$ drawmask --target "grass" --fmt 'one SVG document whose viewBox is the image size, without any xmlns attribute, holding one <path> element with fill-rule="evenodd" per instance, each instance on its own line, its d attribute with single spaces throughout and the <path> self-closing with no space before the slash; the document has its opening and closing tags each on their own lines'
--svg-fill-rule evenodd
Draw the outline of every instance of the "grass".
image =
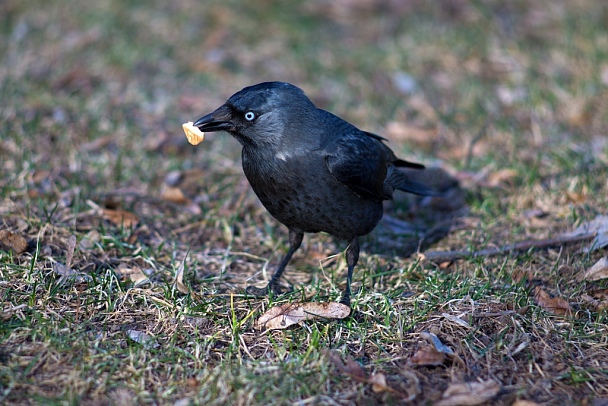
<svg viewBox="0 0 608 406">
<path fill-rule="evenodd" d="M 243 86 L 267 80 L 284 80 L 299 85 L 319 105 L 368 130 L 387 135 L 398 155 L 445 168 L 460 177 L 468 210 L 458 211 L 451 232 L 430 249 L 443 250 L 477 249 L 529 239 L 554 237 L 606 212 L 608 197 L 608 7 L 595 0 L 437 2 L 314 1 L 296 5 L 272 0 L 249 6 L 238 1 L 121 2 L 110 0 L 90 4 L 69 0 L 52 4 L 38 0 L 10 1 L 0 3 L 0 227 L 28 240 L 25 254 L 0 248 L 0 400 L 7 404 L 331 404 L 395 403 L 404 399 L 394 392 L 378 391 L 339 369 L 325 351 L 331 349 L 356 360 L 368 376 L 381 372 L 393 389 L 413 394 L 413 404 L 431 404 L 439 400 L 450 383 L 496 380 L 501 387 L 490 403 L 508 405 L 519 399 L 551 404 L 601 402 L 608 398 L 608 348 L 605 310 L 586 299 L 608 288 L 605 280 L 580 282 L 576 277 L 606 253 L 582 254 L 577 246 L 458 261 L 442 267 L 398 255 L 398 238 L 379 231 L 368 238 L 354 280 L 354 314 L 341 321 L 313 321 L 282 331 L 260 332 L 252 327 L 258 316 L 272 305 L 304 299 L 322 301 L 338 299 L 345 278 L 344 244 L 325 235 L 308 235 L 285 275 L 294 292 L 269 299 L 251 299 L 241 294 L 245 286 L 265 281 L 285 252 L 287 232 L 260 205 L 241 174 L 238 143 L 224 134 L 213 134 L 196 149 L 186 143 L 179 124 L 206 114 Z M 422 331 L 434 333 L 457 354 L 436 367 L 412 364 L 412 356 L 425 346 Z M 437 218 L 430 208 L 399 199 L 390 210 L 395 217 L 432 223 Z M 533 298 L 536 286 L 569 303 L 574 314 L 563 317 L 543 307 Z M 56 275 L 57 264 L 65 264 L 71 235 L 78 241 L 71 266 L 81 277 L 71 281 Z M 181 263 L 192 295 L 180 292 L 172 282 Z M 120 224 L 103 210 L 133 212 L 136 224 Z M 168 198 L 172 187 L 185 196 Z M 427 130 L 423 138 L 413 136 L 413 130 Z"/>
</svg>

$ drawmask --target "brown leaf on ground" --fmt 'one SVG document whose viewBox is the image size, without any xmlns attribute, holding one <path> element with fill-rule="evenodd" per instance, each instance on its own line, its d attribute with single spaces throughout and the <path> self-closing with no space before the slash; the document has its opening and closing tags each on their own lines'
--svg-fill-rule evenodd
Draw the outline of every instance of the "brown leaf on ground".
<svg viewBox="0 0 608 406">
<path fill-rule="evenodd" d="M 608 300 L 608 289 L 602 289 L 598 290 L 594 290 L 589 292 L 590 295 L 595 298 L 601 300 Z"/>
<path fill-rule="evenodd" d="M 80 251 L 87 251 L 93 249 L 98 242 L 101 241 L 101 233 L 95 229 L 90 231 L 82 237 L 78 245 Z"/>
<path fill-rule="evenodd" d="M 187 294 L 191 293 L 191 290 L 184 284 L 183 279 L 184 272 L 185 266 L 185 261 L 183 261 L 180 265 L 176 271 L 175 280 L 174 282 L 177 289 L 182 293 Z"/>
<path fill-rule="evenodd" d="M 581 204 L 585 203 L 587 199 L 585 195 L 580 193 L 570 191 L 566 191 L 565 194 L 566 199 L 568 203 Z"/>
<path fill-rule="evenodd" d="M 370 377 L 369 376 L 368 383 L 372 384 L 372 390 L 377 393 L 383 392 L 391 389 L 387 386 L 386 378 L 384 374 L 380 373 L 374 373 Z"/>
<path fill-rule="evenodd" d="M 359 363 L 349 356 L 346 360 L 343 371 L 348 374 L 352 377 L 360 378 L 361 382 L 366 380 L 366 375 Z"/>
<path fill-rule="evenodd" d="M 7 230 L 0 230 L 0 248 L 4 249 L 8 251 L 12 251 L 13 253 L 18 255 L 26 251 L 27 247 L 27 240 L 22 236 L 18 234 L 11 232 Z"/>
<path fill-rule="evenodd" d="M 512 184 L 514 179 L 519 175 L 519 172 L 513 169 L 509 168 L 505 168 L 489 174 L 487 180 L 486 185 L 489 187 L 498 187 L 506 185 Z"/>
<path fill-rule="evenodd" d="M 121 279 L 126 281 L 127 280 L 132 282 L 136 285 L 148 280 L 148 277 L 140 267 L 135 265 L 131 267 L 124 263 L 120 263 L 117 268 L 116 272 Z"/>
<path fill-rule="evenodd" d="M 259 318 L 256 323 L 257 328 L 270 329 L 284 329 L 292 325 L 297 324 L 305 320 L 319 318 L 338 319 L 342 319 L 346 317 L 350 314 L 350 308 L 343 304 L 335 302 L 325 302 L 321 303 L 315 302 L 307 302 L 305 303 L 295 302 L 293 303 L 288 303 L 270 308 L 263 314 Z"/>
<path fill-rule="evenodd" d="M 60 277 L 57 283 L 61 285 L 65 284 L 68 280 L 77 283 L 81 283 L 86 282 L 91 280 L 90 276 L 82 273 L 79 271 L 71 268 L 71 264 L 72 262 L 77 240 L 75 235 L 72 235 L 68 240 L 68 245 L 66 255 L 66 263 L 62 264 L 57 262 L 53 264 L 53 270 L 55 274 L 60 276 Z"/>
<path fill-rule="evenodd" d="M 587 294 L 583 294 L 581 297 L 583 301 L 591 304 L 593 308 L 597 311 L 602 311 L 608 309 L 608 289 L 602 289 L 600 290 L 595 290 L 591 291 Z"/>
<path fill-rule="evenodd" d="M 602 301 L 598 300 L 594 297 L 588 294 L 582 294 L 580 297 L 580 301 L 588 306 L 593 311 L 602 311 L 606 309 L 608 309 L 608 301 Z"/>
<path fill-rule="evenodd" d="M 79 273 L 78 271 L 71 268 L 63 264 L 59 263 L 54 263 L 53 266 L 53 271 L 54 271 L 56 275 L 60 276 L 61 278 L 62 279 L 70 277 L 75 277 L 80 274 Z"/>
<path fill-rule="evenodd" d="M 178 187 L 164 186 L 161 193 L 161 198 L 167 201 L 178 204 L 186 204 L 191 202 L 191 200 L 185 196 L 182 190 Z"/>
<path fill-rule="evenodd" d="M 346 362 L 343 362 L 340 354 L 336 351 L 330 351 L 325 349 L 321 351 L 329 358 L 330 362 L 336 366 L 340 371 L 348 375 L 355 381 L 372 385 L 372 390 L 377 393 L 384 392 L 390 392 L 408 400 L 413 400 L 419 392 L 416 388 L 419 382 L 413 373 L 403 373 L 407 378 L 412 380 L 415 387 L 410 389 L 407 394 L 388 385 L 386 377 L 383 373 L 377 372 L 368 377 L 359 363 L 350 356 L 346 357 Z"/>
<path fill-rule="evenodd" d="M 420 337 L 428 341 L 431 346 L 426 345 L 418 349 L 414 355 L 410 358 L 409 363 L 422 366 L 435 366 L 443 364 L 444 361 L 447 355 L 454 356 L 453 350 L 442 343 L 440 339 L 435 334 L 425 331 L 420 334 Z M 460 321 L 456 324 L 464 323 L 461 319 L 455 318 Z M 444 314 L 444 318 L 449 315 Z"/>
<path fill-rule="evenodd" d="M 429 346 L 425 346 L 418 349 L 414 355 L 410 358 L 409 362 L 414 365 L 425 366 L 435 366 L 442 365 L 446 357 L 445 353 L 438 351 L 435 347 Z"/>
<path fill-rule="evenodd" d="M 591 252 L 608 246 L 608 215 L 600 215 L 590 221 L 583 223 L 571 232 L 563 234 L 567 237 L 588 234 L 595 234 L 595 237 L 589 246 L 584 251 Z"/>
<path fill-rule="evenodd" d="M 184 191 L 179 187 L 170 186 L 164 185 L 161 192 L 161 198 L 167 201 L 184 206 L 185 206 L 186 211 L 194 215 L 198 215 L 202 213 L 200 206 L 194 202 L 184 194 Z"/>
<path fill-rule="evenodd" d="M 527 282 L 531 282 L 529 281 L 533 280 L 534 276 L 530 270 L 520 269 L 518 269 L 513 272 L 512 277 L 513 281 L 517 282 L 515 283 L 520 283 L 525 277 L 526 281 Z"/>
<path fill-rule="evenodd" d="M 138 217 L 133 213 L 126 211 L 122 210 L 102 209 L 101 213 L 103 218 L 114 224 L 118 226 L 122 226 L 128 228 L 133 228 L 137 226 L 139 222 Z"/>
<path fill-rule="evenodd" d="M 585 271 L 578 275 L 577 281 L 595 281 L 608 278 L 608 257 L 603 257 L 594 264 L 594 265 Z"/>
<path fill-rule="evenodd" d="M 188 294 L 196 300 L 200 300 L 200 296 L 195 292 L 190 289 L 183 281 L 184 272 L 185 266 L 185 259 L 181 263 L 176 272 L 174 283 L 177 290 L 184 294 Z"/>
<path fill-rule="evenodd" d="M 546 310 L 560 316 L 568 316 L 572 315 L 572 309 L 569 303 L 565 299 L 558 297 L 552 297 L 540 287 L 538 285 L 534 291 L 534 299 L 537 304 Z"/>
<path fill-rule="evenodd" d="M 347 357 L 346 363 L 343 362 L 340 354 L 336 351 L 322 350 L 325 355 L 329 358 L 330 362 L 336 366 L 340 371 L 349 375 L 356 380 L 360 382 L 366 382 L 366 375 L 361 366 L 351 357 Z"/>
<path fill-rule="evenodd" d="M 472 405 L 477 405 L 488 401 L 498 394 L 500 387 L 499 383 L 491 379 L 483 382 L 467 382 L 450 384 L 442 396 L 442 400 L 436 403 L 437 406 L 449 406 Z"/>
</svg>

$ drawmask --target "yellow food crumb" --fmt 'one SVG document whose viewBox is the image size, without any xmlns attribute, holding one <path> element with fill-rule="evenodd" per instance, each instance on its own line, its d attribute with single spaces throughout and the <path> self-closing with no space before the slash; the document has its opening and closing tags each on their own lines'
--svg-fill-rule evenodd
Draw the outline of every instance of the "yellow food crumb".
<svg viewBox="0 0 608 406">
<path fill-rule="evenodd" d="M 192 122 L 182 123 L 183 130 L 187 138 L 189 143 L 193 145 L 197 145 L 204 140 L 204 132 L 200 131 L 199 128 L 194 126 Z"/>
</svg>

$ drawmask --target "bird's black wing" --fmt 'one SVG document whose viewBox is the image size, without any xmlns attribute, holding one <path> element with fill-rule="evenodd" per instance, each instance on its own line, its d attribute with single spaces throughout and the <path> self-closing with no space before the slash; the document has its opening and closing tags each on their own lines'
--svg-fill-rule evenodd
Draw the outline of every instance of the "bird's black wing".
<svg viewBox="0 0 608 406">
<path fill-rule="evenodd" d="M 387 173 L 387 154 L 381 140 L 366 136 L 361 132 L 355 130 L 335 139 L 324 147 L 325 160 L 330 173 L 338 180 L 358 195 L 367 199 L 379 201 L 385 199 L 384 184 Z"/>
<path fill-rule="evenodd" d="M 425 169 L 424 165 L 407 161 L 397 158 L 392 150 L 387 146 L 383 144 L 384 147 L 387 151 L 389 155 L 389 162 L 393 164 L 394 166 L 399 167 L 403 167 L 415 169 Z M 370 132 L 364 131 L 362 132 L 368 136 L 378 140 L 382 142 L 386 141 L 386 138 L 380 136 Z"/>
</svg>

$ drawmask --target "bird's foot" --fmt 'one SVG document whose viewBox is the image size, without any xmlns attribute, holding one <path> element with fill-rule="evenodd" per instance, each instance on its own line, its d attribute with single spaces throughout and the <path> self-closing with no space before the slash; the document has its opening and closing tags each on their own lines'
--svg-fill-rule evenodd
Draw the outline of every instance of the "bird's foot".
<svg viewBox="0 0 608 406">
<path fill-rule="evenodd" d="M 276 295 L 280 294 L 280 290 L 275 286 L 270 285 L 270 284 L 262 288 L 260 288 L 253 286 L 249 286 L 245 289 L 245 293 L 254 297 L 261 297 L 268 296 L 271 291 L 274 295 Z"/>
<path fill-rule="evenodd" d="M 343 304 L 349 307 L 350 307 L 351 300 L 350 302 L 350 296 L 344 296 L 344 295 L 340 298 L 339 303 L 342 304 Z"/>
</svg>

